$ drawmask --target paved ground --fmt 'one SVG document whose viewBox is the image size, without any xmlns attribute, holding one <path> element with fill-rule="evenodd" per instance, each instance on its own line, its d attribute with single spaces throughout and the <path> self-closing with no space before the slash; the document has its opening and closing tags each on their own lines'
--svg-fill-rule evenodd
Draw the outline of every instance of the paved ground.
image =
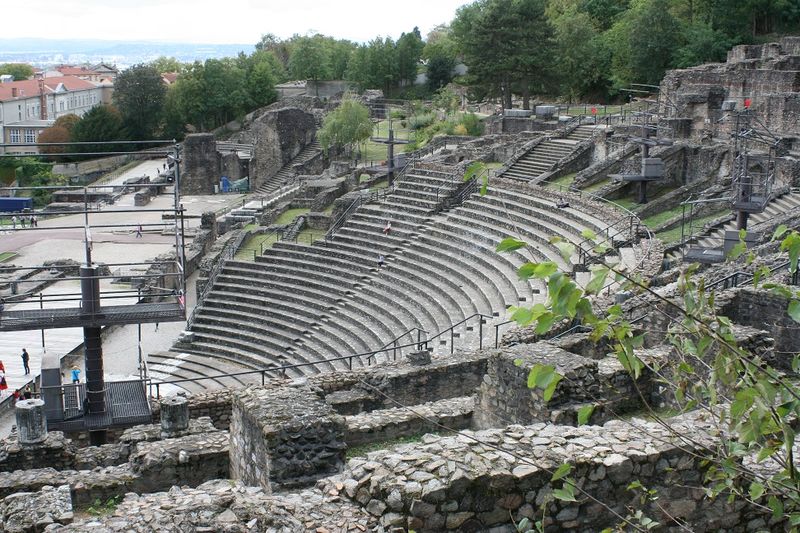
<svg viewBox="0 0 800 533">
<path fill-rule="evenodd" d="M 162 234 L 162 229 L 172 227 L 171 221 L 163 221 L 159 212 L 121 213 L 122 209 L 135 209 L 132 194 L 123 196 L 114 206 L 105 206 L 102 211 L 90 214 L 93 261 L 105 263 L 126 263 L 143 262 L 174 249 L 175 235 Z M 15 252 L 19 254 L 10 263 L 19 266 L 34 266 L 53 259 L 71 259 L 83 262 L 85 258 L 83 214 L 58 216 L 41 219 L 37 229 L 0 230 L 0 252 Z M 82 343 L 82 328 L 66 328 L 46 331 L 44 348 L 41 331 L 0 333 L 0 358 L 5 366 L 10 392 L 24 386 L 39 374 L 41 358 L 45 349 L 50 353 L 67 354 Z M 138 374 L 139 333 L 137 325 L 109 329 L 104 336 L 104 361 L 107 379 L 123 379 Z M 185 219 L 185 228 L 191 230 L 199 225 L 199 215 L 206 211 L 217 211 L 229 206 L 241 204 L 242 195 L 197 196 L 181 198 L 187 214 L 197 217 Z M 154 324 L 142 325 L 142 352 L 144 357 L 150 351 L 169 349 L 176 335 L 186 327 L 184 322 L 159 324 L 157 332 Z M 120 183 L 128 178 L 145 174 L 154 176 L 163 161 L 148 161 L 129 169 L 108 183 Z M 79 293 L 79 281 L 64 281 L 53 284 L 45 290 L 46 294 Z M 169 209 L 175 201 L 169 188 L 166 194 L 155 198 L 145 209 Z M 0 439 L 9 432 L 13 423 L 13 413 L 7 410 L 0 418 Z M 187 308 L 190 313 L 195 303 L 195 275 L 187 280 Z M 135 236 L 135 228 L 99 228 L 95 225 L 142 224 L 145 233 L 140 239 Z M 20 355 L 22 348 L 28 348 L 32 375 L 24 376 Z M 9 305 L 8 309 L 40 306 L 38 300 Z M 111 288 L 107 280 L 100 289 Z M 56 228 L 71 225 L 70 230 Z"/>
</svg>

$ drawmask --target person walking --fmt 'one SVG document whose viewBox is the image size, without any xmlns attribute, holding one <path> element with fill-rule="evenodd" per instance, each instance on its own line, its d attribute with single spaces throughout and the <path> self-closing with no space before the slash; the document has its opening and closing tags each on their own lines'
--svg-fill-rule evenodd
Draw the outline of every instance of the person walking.
<svg viewBox="0 0 800 533">
<path fill-rule="evenodd" d="M 21 356 L 23 364 L 24 372 L 25 376 L 26 375 L 30 374 L 29 359 L 29 355 L 26 349 L 24 348 L 23 348 Z"/>
<path fill-rule="evenodd" d="M 383 230 L 384 235 L 389 235 L 391 231 L 392 227 L 391 226 L 391 221 L 387 220 L 386 223 L 386 224 Z"/>
<path fill-rule="evenodd" d="M 142 238 L 142 226 L 140 225 L 138 225 L 136 232 L 136 238 Z"/>
<path fill-rule="evenodd" d="M 382 268 L 384 265 L 384 256 L 381 254 L 379 254 L 378 257 L 378 268 Z"/>
<path fill-rule="evenodd" d="M 37 223 L 37 221 L 34 215 L 31 215 L 30 218 L 30 227 L 36 227 Z"/>
<path fill-rule="evenodd" d="M 73 366 L 71 371 L 71 375 L 72 383 L 75 384 L 80 383 L 80 370 L 77 366 Z"/>
</svg>

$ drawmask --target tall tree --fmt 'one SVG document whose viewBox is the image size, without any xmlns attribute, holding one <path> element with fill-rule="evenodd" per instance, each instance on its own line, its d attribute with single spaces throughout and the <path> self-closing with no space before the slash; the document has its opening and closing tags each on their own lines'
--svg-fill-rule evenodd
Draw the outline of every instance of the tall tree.
<svg viewBox="0 0 800 533">
<path fill-rule="evenodd" d="M 556 59 L 559 66 L 561 86 L 561 93 L 575 99 L 588 95 L 602 95 L 606 89 L 606 76 L 610 62 L 599 33 L 591 16 L 585 12 L 578 11 L 575 7 L 570 7 L 554 20 L 557 51 Z"/>
<path fill-rule="evenodd" d="M 71 140 L 75 142 L 105 142 L 121 140 L 126 136 L 123 126 L 123 119 L 121 113 L 114 107 L 103 104 L 94 107 L 84 114 L 74 126 L 71 133 Z M 82 152 L 94 152 L 115 151 L 120 147 L 115 145 L 93 145 L 76 145 L 73 151 Z"/>
<path fill-rule="evenodd" d="M 321 36 L 300 36 L 294 40 L 291 55 L 289 59 L 289 72 L 292 77 L 299 80 L 311 80 L 315 82 L 320 80 L 329 79 L 330 73 L 329 56 L 325 48 L 324 43 Z"/>
<path fill-rule="evenodd" d="M 424 46 L 419 30 L 416 26 L 411 33 L 403 33 L 396 43 L 397 53 L 397 75 L 401 83 L 409 85 L 414 83 L 417 75 L 417 71 Z"/>
<path fill-rule="evenodd" d="M 426 60 L 428 89 L 435 91 L 445 86 L 451 82 L 456 65 L 458 52 L 456 42 L 451 38 L 449 26 L 440 25 L 428 34 L 427 40 L 421 56 Z"/>
<path fill-rule="evenodd" d="M 155 67 L 145 64 L 138 64 L 124 71 L 117 76 L 113 98 L 115 104 L 119 110 L 128 133 L 134 140 L 145 140 L 155 137 L 160 123 L 166 91 L 160 72 Z"/>
<path fill-rule="evenodd" d="M 483 86 L 484 91 L 490 94 L 500 92 L 506 107 L 510 107 L 512 102 L 512 88 L 516 85 L 523 94 L 526 105 L 530 90 L 543 91 L 552 86 L 552 59 L 553 51 L 552 28 L 545 14 L 545 0 L 479 0 L 474 3 L 459 8 L 451 27 L 469 70 L 469 80 L 473 86 Z"/>
</svg>

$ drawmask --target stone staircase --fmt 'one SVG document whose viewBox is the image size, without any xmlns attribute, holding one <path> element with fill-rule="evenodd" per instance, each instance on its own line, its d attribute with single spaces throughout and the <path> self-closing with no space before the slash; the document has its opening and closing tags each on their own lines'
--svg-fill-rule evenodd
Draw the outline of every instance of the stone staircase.
<svg viewBox="0 0 800 533">
<path fill-rule="evenodd" d="M 789 213 L 797 213 L 800 208 L 800 193 L 794 192 L 788 192 L 770 201 L 764 212 L 751 214 L 748 221 L 748 227 L 752 227 L 765 222 L 784 216 Z M 671 252 L 668 256 L 669 264 L 678 264 L 682 259 L 683 255 L 690 247 L 711 248 L 719 248 L 723 247 L 725 231 L 736 231 L 736 220 L 734 219 L 720 226 L 714 227 L 710 231 L 695 238 L 692 242 Z"/>
<path fill-rule="evenodd" d="M 516 161 L 500 175 L 504 177 L 521 180 L 534 180 L 543 174 L 552 171 L 561 160 L 570 154 L 580 142 L 589 138 L 597 131 L 597 126 L 579 126 L 566 136 L 562 138 L 544 140 L 535 146 Z"/>
<path fill-rule="evenodd" d="M 299 154 L 288 163 L 283 166 L 275 175 L 266 180 L 256 189 L 255 193 L 261 195 L 270 195 L 288 183 L 290 179 L 295 176 L 294 166 L 304 164 L 319 154 L 322 150 L 320 143 L 315 139 L 312 143 L 304 147 Z"/>
<path fill-rule="evenodd" d="M 399 338 L 399 345 L 416 342 L 416 334 L 404 335 L 412 328 L 420 328 L 423 341 L 431 338 L 430 347 L 438 352 L 477 347 L 481 328 L 485 347 L 493 341 L 493 325 L 506 320 L 506 307 L 544 301 L 546 288 L 541 281 L 521 281 L 515 271 L 525 261 L 551 260 L 568 269 L 577 258 L 565 261 L 548 239 L 558 233 L 576 244 L 582 241 L 581 232 L 588 228 L 599 233 L 606 222 L 575 207 L 557 208 L 557 199 L 541 188 L 523 192 L 493 186 L 486 196 L 473 195 L 461 205 L 436 215 L 440 205 L 461 183 L 450 174 L 413 168 L 381 202 L 361 205 L 329 240 L 308 245 L 279 241 L 254 262 L 228 260 L 197 313 L 189 336 L 165 352 L 151 353 L 148 358 L 150 374 L 155 380 L 188 379 L 210 374 L 231 373 L 277 365 L 312 364 L 286 370 L 286 376 L 295 377 L 370 364 L 365 358 L 331 362 L 322 360 L 379 350 Z M 187 391 L 233 386 L 262 379 L 257 374 L 181 384 Z M 532 243 L 528 249 L 510 254 L 496 254 L 496 243 L 511 234 Z M 460 323 L 477 312 L 490 318 Z M 432 340 L 433 335 L 456 325 L 453 331 Z M 387 220 L 393 223 L 389 235 L 382 232 Z M 385 258 L 385 267 L 378 268 L 378 254 Z M 389 355 L 381 353 L 376 360 L 385 361 Z"/>
</svg>

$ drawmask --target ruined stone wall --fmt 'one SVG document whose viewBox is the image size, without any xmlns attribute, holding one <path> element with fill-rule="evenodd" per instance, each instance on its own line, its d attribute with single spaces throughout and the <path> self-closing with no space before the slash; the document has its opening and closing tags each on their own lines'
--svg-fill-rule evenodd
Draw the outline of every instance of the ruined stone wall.
<svg viewBox="0 0 800 533">
<path fill-rule="evenodd" d="M 736 323 L 761 330 L 768 329 L 770 335 L 774 340 L 775 359 L 770 362 L 775 366 L 783 370 L 791 370 L 792 354 L 800 352 L 800 329 L 797 324 L 788 314 L 789 299 L 768 290 L 762 289 L 742 288 L 734 291 L 720 310 L 723 315 L 729 317 Z"/>
<path fill-rule="evenodd" d="M 186 136 L 183 145 L 183 166 L 181 174 L 181 194 L 188 195 L 202 195 L 214 193 L 214 185 L 218 184 L 220 176 L 220 167 L 219 158 L 216 148 L 216 144 L 213 134 L 190 134 Z"/>
<path fill-rule="evenodd" d="M 729 505 L 724 498 L 709 501 L 700 487 L 705 468 L 701 463 L 702 447 L 712 441 L 705 431 L 714 425 L 694 414 L 672 419 L 677 428 L 693 435 L 693 440 L 687 443 L 656 423 L 639 420 L 609 423 L 604 426 L 571 427 L 541 424 L 475 432 L 449 437 L 426 436 L 421 443 L 406 445 L 370 454 L 369 459 L 352 459 L 343 474 L 329 479 L 324 488 L 334 490 L 340 485 L 345 495 L 366 507 L 385 527 L 397 526 L 424 532 L 443 531 L 491 531 L 493 526 L 509 526 L 525 517 L 536 521 L 542 517 L 540 506 L 545 505 L 545 531 L 596 531 L 619 524 L 617 513 L 626 516 L 635 508 L 667 527 L 676 527 L 670 516 L 687 522 L 693 531 L 704 532 L 736 527 L 743 531 L 766 527 L 769 517 L 760 517 L 740 499 Z M 562 482 L 551 482 L 552 473 L 564 462 L 573 466 L 571 475 L 590 498 L 577 490 L 575 502 L 555 500 L 550 495 Z M 643 501 L 627 487 L 634 478 L 644 486 L 659 492 L 657 502 Z"/>
<path fill-rule="evenodd" d="M 314 115 L 297 108 L 282 108 L 267 111 L 253 120 L 250 129 L 250 135 L 254 144 L 254 156 L 250 164 L 251 189 L 255 189 L 267 179 L 273 176 L 286 164 L 299 154 L 302 149 L 313 141 L 316 130 Z"/>
<path fill-rule="evenodd" d="M 233 389 L 219 389 L 202 393 L 194 394 L 187 397 L 190 418 L 194 419 L 202 417 L 209 417 L 214 427 L 221 430 L 228 430 L 230 425 L 232 397 L 235 392 Z M 153 401 L 151 405 L 153 416 L 153 420 L 157 423 L 160 419 L 160 403 Z"/>
<path fill-rule="evenodd" d="M 268 491 L 272 487 L 289 487 L 309 484 L 320 477 L 339 471 L 344 463 L 344 437 L 345 425 L 344 418 L 338 415 L 310 387 L 285 387 L 280 389 L 248 388 L 234 395 L 231 425 L 231 450 L 230 457 L 232 478 L 252 486 L 258 486 Z"/>
<path fill-rule="evenodd" d="M 483 379 L 477 399 L 473 425 L 478 428 L 503 427 L 510 424 L 528 424 L 545 421 L 562 424 L 577 424 L 577 410 L 584 405 L 594 405 L 591 422 L 598 423 L 641 408 L 635 383 L 615 358 L 590 359 L 564 350 L 549 342 L 539 342 L 531 345 L 519 345 L 506 348 L 490 357 L 486 374 Z M 549 400 L 545 401 L 543 388 L 528 387 L 528 379 L 531 369 L 537 365 L 551 365 L 563 377 Z M 646 393 L 651 387 L 649 374 L 645 373 L 638 381 L 638 388 Z"/>
</svg>

